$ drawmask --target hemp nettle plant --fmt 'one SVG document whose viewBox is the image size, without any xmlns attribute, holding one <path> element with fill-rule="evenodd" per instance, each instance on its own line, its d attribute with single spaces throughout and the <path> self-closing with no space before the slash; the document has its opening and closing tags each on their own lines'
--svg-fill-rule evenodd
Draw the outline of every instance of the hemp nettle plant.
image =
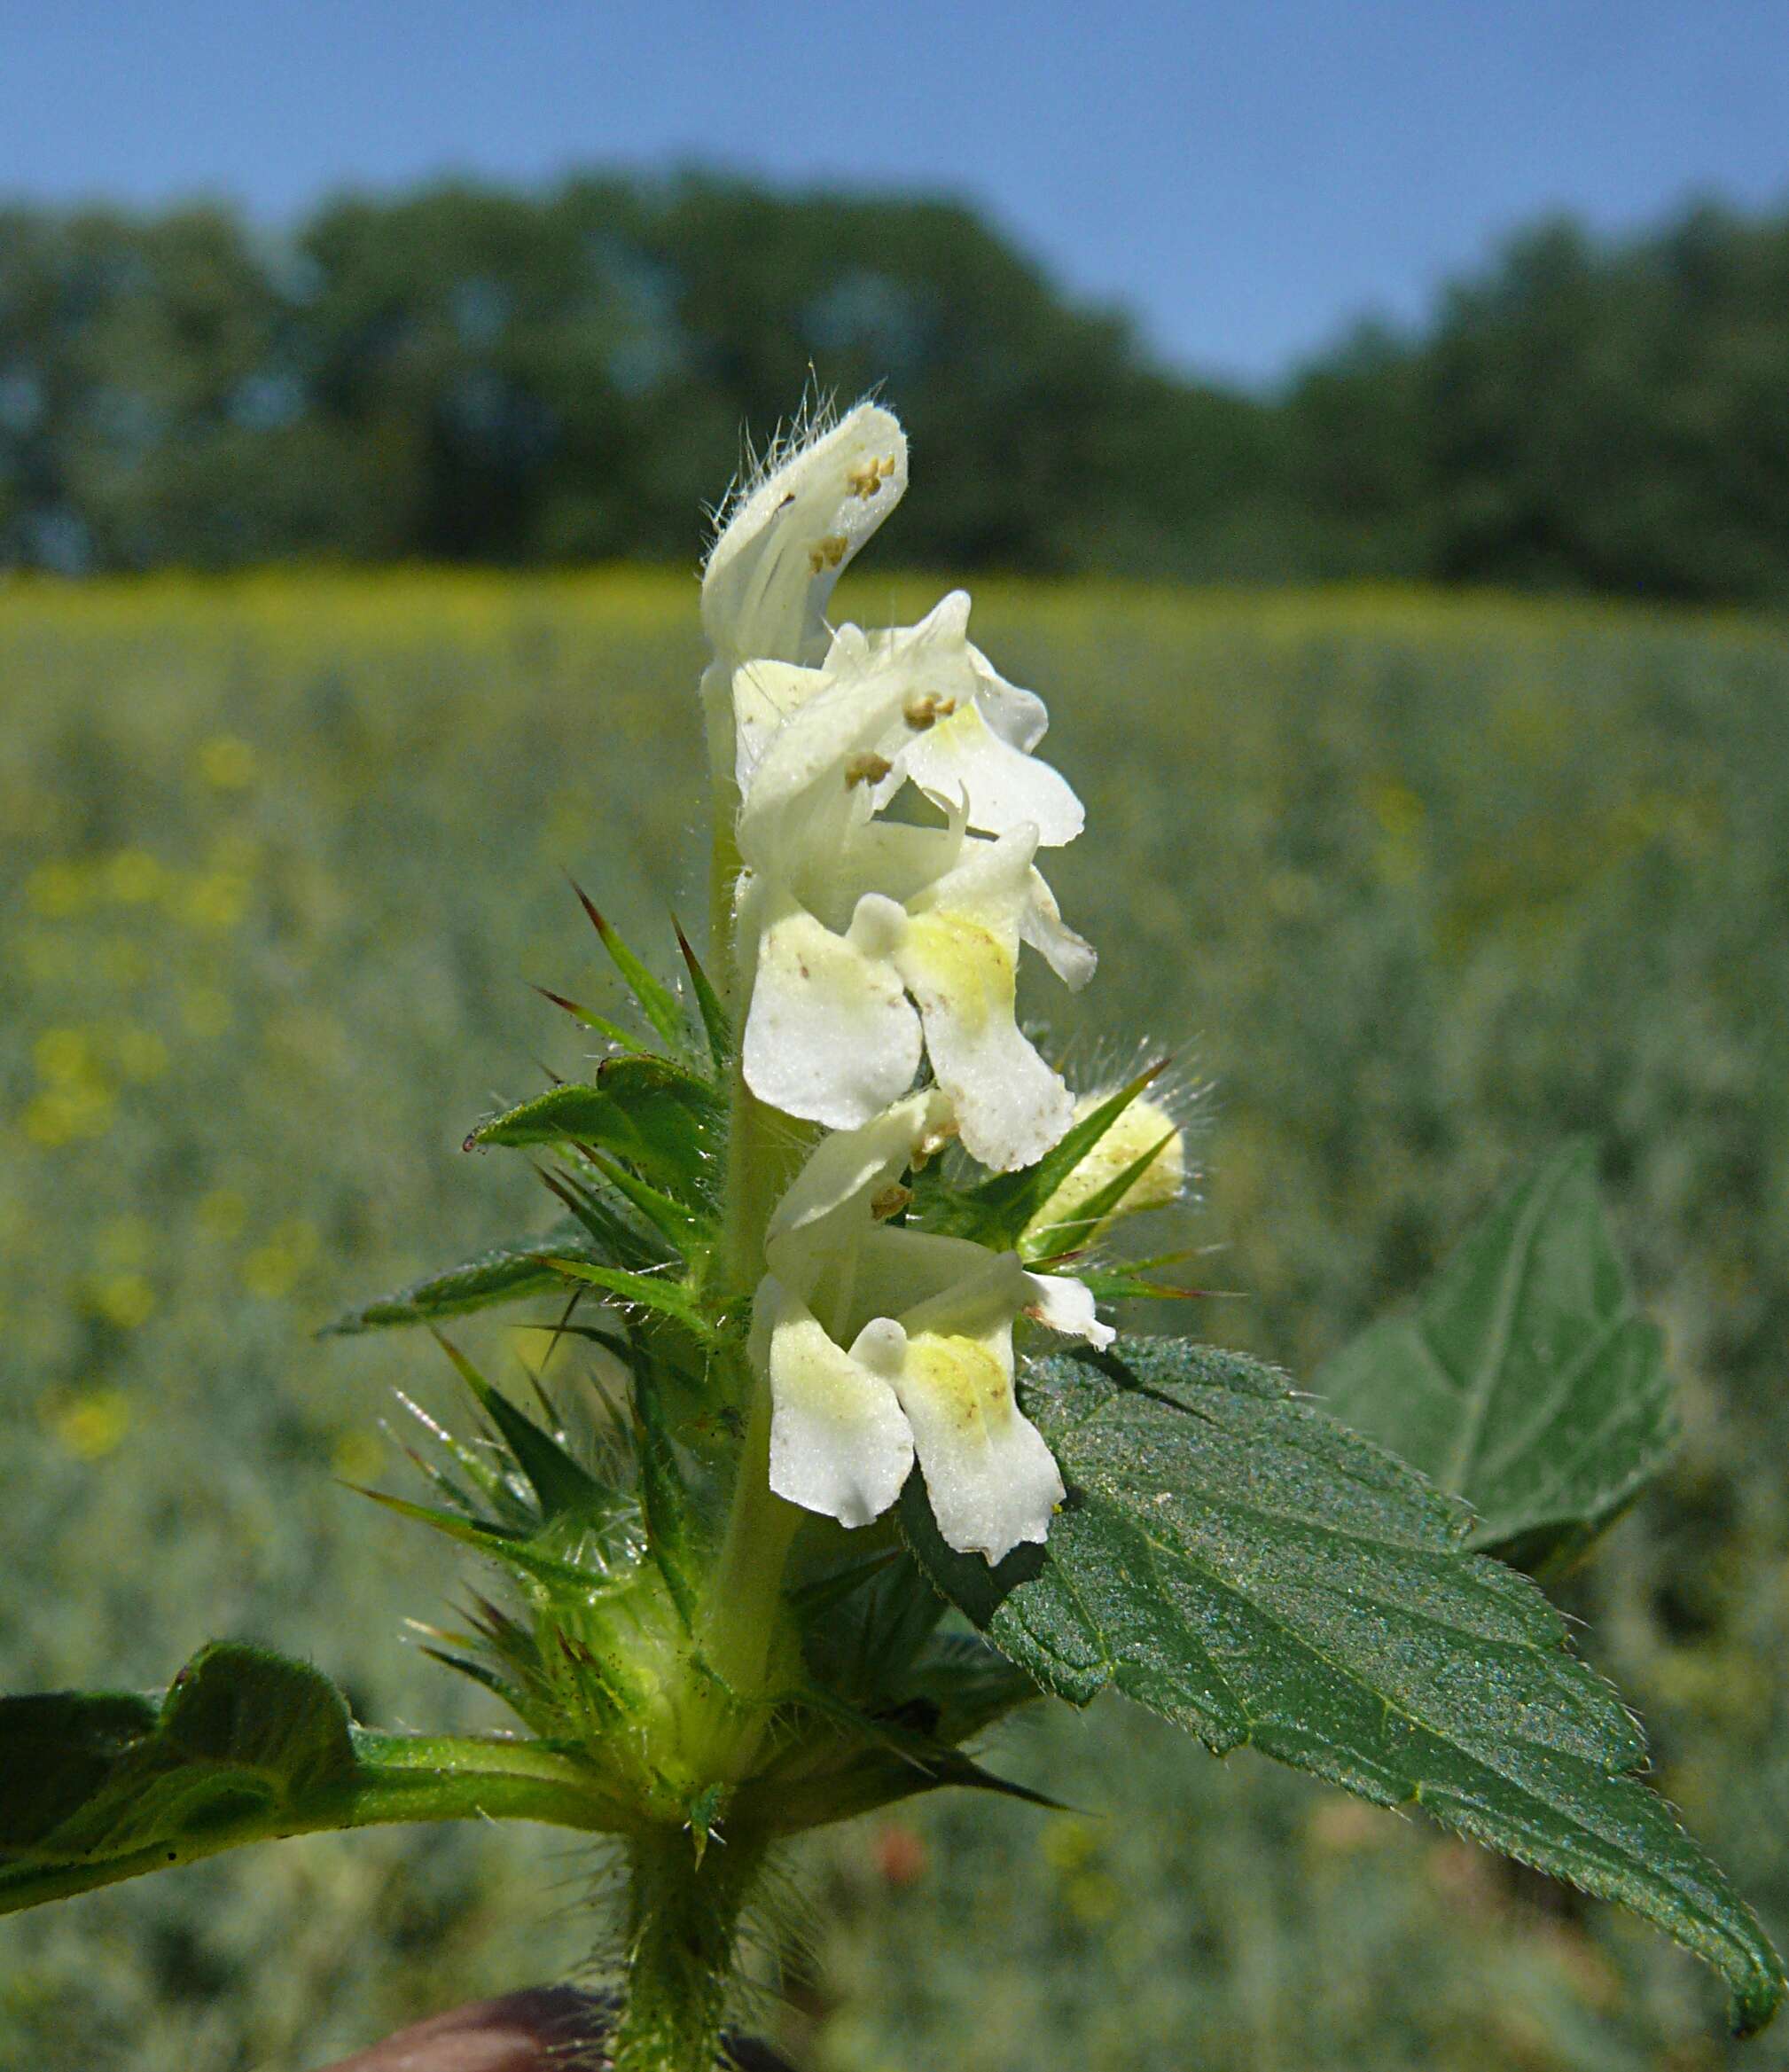
<svg viewBox="0 0 1789 2072">
<path fill-rule="evenodd" d="M 725 512 L 702 583 L 710 662 L 701 683 L 714 801 L 709 949 L 673 988 L 588 907 L 638 1012 L 628 1028 L 559 1000 L 603 1044 L 591 1073 L 479 1124 L 467 1144 L 526 1147 L 565 1213 L 544 1236 L 504 1246 L 343 1319 L 343 1332 L 429 1324 L 503 1302 L 557 1295 L 555 1381 L 514 1402 L 449 1346 L 483 1426 L 458 1437 L 424 1419 L 423 1495 L 379 1500 L 469 1546 L 503 1582 L 432 1649 L 507 1705 L 521 1731 L 434 1737 L 371 1730 L 316 1668 L 232 1642 L 205 1649 L 163 1693 L 18 1696 L 0 1704 L 0 1908 L 18 1909 L 262 1839 L 395 1821 L 517 1818 L 608 1838 L 621 1873 L 613 2062 L 625 2072 L 705 2072 L 716 2062 L 742 1936 L 768 1864 L 785 1839 L 944 1786 L 1027 1795 L 969 1752 L 1015 1708 L 1117 1691 L 1223 1752 L 1246 1744 L 1383 1806 L 1418 1806 L 1458 1833 L 1640 1913 L 1724 1974 L 1738 2029 L 1767 2021 L 1785 1983 L 1760 1924 L 1644 1781 L 1640 1732 L 1531 1579 L 1574 1557 L 1660 1466 L 1673 1423 L 1656 1333 L 1637 1313 L 1598 1208 L 1590 1153 L 1573 1145 L 1518 1186 L 1470 1237 L 1417 1310 L 1374 1327 L 1316 1380 L 1325 1410 L 1259 1362 L 1183 1337 L 1117 1334 L 1101 1305 L 1177 1294 L 1110 1233 L 1182 1192 L 1187 1152 L 1168 1075 L 1074 1087 L 1019 1028 L 1014 991 L 1022 945 L 1079 988 L 1096 959 L 1061 917 L 1037 859 L 1082 833 L 1075 793 L 1036 753 L 1046 714 L 972 645 L 960 590 L 915 626 L 871 632 L 826 621 L 834 580 L 903 495 L 908 456 L 895 418 L 869 403 L 780 446 Z"/>
</svg>

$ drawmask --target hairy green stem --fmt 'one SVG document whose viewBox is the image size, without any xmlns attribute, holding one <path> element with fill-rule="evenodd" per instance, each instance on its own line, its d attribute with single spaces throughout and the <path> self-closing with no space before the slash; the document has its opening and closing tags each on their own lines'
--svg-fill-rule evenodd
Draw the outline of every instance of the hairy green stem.
<svg viewBox="0 0 1789 2072">
<path fill-rule="evenodd" d="M 749 1705 L 772 1696 L 782 1653 L 789 1639 L 782 1579 L 791 1545 L 802 1513 L 770 1490 L 769 1481 L 771 1407 L 768 1385 L 755 1380 L 724 1536 L 709 1576 L 699 1631 L 703 1660 L 728 1689 Z"/>
<path fill-rule="evenodd" d="M 741 1912 L 762 1865 L 762 1851 L 743 1838 L 711 1843 L 699 1853 L 689 1830 L 664 1827 L 630 1842 L 624 2006 L 611 2046 L 613 2072 L 714 2072 L 719 2057 L 723 2013 L 738 1951 Z"/>
</svg>

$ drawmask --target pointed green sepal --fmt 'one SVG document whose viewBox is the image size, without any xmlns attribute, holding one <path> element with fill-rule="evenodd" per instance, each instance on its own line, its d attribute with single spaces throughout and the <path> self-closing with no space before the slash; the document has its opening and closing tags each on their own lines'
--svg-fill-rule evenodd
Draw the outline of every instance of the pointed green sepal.
<svg viewBox="0 0 1789 2072">
<path fill-rule="evenodd" d="M 556 1270 L 566 1278 L 599 1290 L 621 1304 L 640 1308 L 676 1323 L 704 1342 L 716 1341 L 719 1334 L 714 1324 L 705 1317 L 683 1284 L 662 1276 L 630 1272 L 594 1264 L 578 1258 L 567 1257 L 553 1262 Z"/>
<path fill-rule="evenodd" d="M 727 1064 L 732 1051 L 732 1033 L 730 1020 L 698 956 L 679 925 L 676 930 L 680 950 L 688 970 L 699 1018 L 711 1059 L 717 1071 Z"/>
<path fill-rule="evenodd" d="M 1018 1248 L 1029 1263 L 1065 1257 L 1091 1243 L 1121 1205 L 1179 1134 L 1171 1129 L 1087 1200 L 1071 1216 L 1020 1238 Z"/>
<path fill-rule="evenodd" d="M 324 1328 L 324 1335 L 352 1335 L 375 1330 L 426 1324 L 555 1291 L 561 1284 L 553 1262 L 568 1255 L 595 1255 L 583 1224 L 567 1216 L 540 1237 L 494 1247 L 459 1266 L 427 1277 L 402 1290 L 350 1311 Z"/>
<path fill-rule="evenodd" d="M 538 1426 L 492 1385 L 451 1342 L 436 1331 L 435 1339 L 494 1426 L 534 1492 L 544 1521 L 551 1523 L 565 1518 L 592 1521 L 613 1512 L 619 1494 L 601 1484 L 553 1435 Z"/>
<path fill-rule="evenodd" d="M 356 1484 L 347 1485 L 399 1516 L 425 1525 L 479 1552 L 496 1563 L 525 1578 L 557 1588 L 568 1588 L 585 1595 L 605 1587 L 606 1578 L 600 1570 L 582 1568 L 535 1545 L 532 1536 L 520 1529 L 472 1518 Z"/>
<path fill-rule="evenodd" d="M 923 1176 L 917 1185 L 922 1195 L 934 1192 L 936 1198 L 926 1203 L 925 1227 L 967 1238 L 999 1250 L 1019 1246 L 1025 1230 L 1060 1185 L 1107 1133 L 1127 1109 L 1168 1068 L 1166 1059 L 1145 1069 L 1073 1126 L 1036 1165 L 1011 1173 L 999 1174 L 966 1191 L 950 1192 Z"/>
<path fill-rule="evenodd" d="M 675 1044 L 683 1040 L 684 1020 L 676 995 L 656 978 L 575 882 L 572 887 L 613 964 L 634 997 L 648 1023 L 665 1042 Z"/>
</svg>

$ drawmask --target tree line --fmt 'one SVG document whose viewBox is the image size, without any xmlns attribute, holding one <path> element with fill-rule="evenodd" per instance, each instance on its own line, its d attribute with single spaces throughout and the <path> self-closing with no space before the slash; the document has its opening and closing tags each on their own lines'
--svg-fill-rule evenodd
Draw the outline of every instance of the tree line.
<svg viewBox="0 0 1789 2072">
<path fill-rule="evenodd" d="M 85 571 L 424 559 L 523 567 L 629 557 L 686 562 L 700 544 L 699 502 L 738 456 L 742 426 L 767 435 L 804 388 L 887 395 L 926 459 L 926 490 L 903 519 L 900 551 L 919 565 L 1246 581 L 1387 576 L 1772 603 L 1789 596 L 1789 222 L 1700 207 L 1648 237 L 1611 245 L 1562 220 L 1519 236 L 1407 334 L 1365 326 L 1263 397 L 1183 377 L 1154 362 L 1123 314 L 1079 306 L 967 207 L 937 199 L 776 192 L 694 174 L 662 179 L 581 177 L 539 195 L 448 183 L 395 198 L 340 197 L 277 237 L 215 206 L 161 212 L 0 208 L 0 566 Z"/>
</svg>

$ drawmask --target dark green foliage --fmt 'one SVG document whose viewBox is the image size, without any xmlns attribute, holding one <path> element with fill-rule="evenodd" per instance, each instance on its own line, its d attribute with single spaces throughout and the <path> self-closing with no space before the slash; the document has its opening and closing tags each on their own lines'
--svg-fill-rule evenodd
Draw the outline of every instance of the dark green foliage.
<svg viewBox="0 0 1789 2072">
<path fill-rule="evenodd" d="M 726 1051 L 726 1019 L 680 931 L 677 936 L 690 970 L 694 1000 L 687 1008 L 648 968 L 581 890 L 577 895 L 641 1013 L 659 1038 L 692 1054 L 689 1064 L 629 1047 L 600 1060 L 590 1083 L 559 1082 L 545 1093 L 487 1120 L 466 1136 L 464 1148 L 557 1146 L 566 1162 L 540 1177 L 570 1214 L 540 1239 L 512 1243 L 348 1313 L 330 1328 L 338 1334 L 433 1321 L 564 1287 L 594 1289 L 634 1312 L 669 1320 L 706 1346 L 717 1341 L 716 1318 L 704 1308 L 699 1286 L 715 1237 L 715 1194 L 725 1152 L 725 1099 L 715 1076 Z M 614 1025 L 600 1024 L 618 1042 L 631 1043 Z M 573 1009 L 588 1024 L 600 1020 Z"/>
<path fill-rule="evenodd" d="M 219 567 L 304 555 L 521 563 L 645 556 L 688 566 L 702 545 L 701 511 L 737 462 L 741 426 L 766 439 L 810 380 L 850 397 L 883 384 L 936 472 L 896 551 L 923 565 L 1253 568 L 1278 554 L 1256 508 L 1274 438 L 1263 405 L 1152 369 L 1126 319 L 1070 306 L 1031 260 L 960 204 L 816 192 L 791 198 L 734 181 L 690 176 L 664 181 L 577 177 L 540 196 L 446 184 L 393 200 L 347 197 L 319 209 L 284 249 L 217 209 L 140 219 L 109 211 L 0 215 L 0 298 L 11 318 L 12 369 L 38 403 L 0 435 L 0 559 L 76 567 Z"/>
<path fill-rule="evenodd" d="M 592 1046 L 515 983 L 567 968 L 565 897 L 518 867 L 565 788 L 617 914 L 668 976 L 656 888 L 685 852 L 701 744 L 666 725 L 695 668 L 686 576 L 574 584 L 460 577 L 17 590 L 4 614 L 0 784 L 14 883 L 0 926 L 17 1005 L 0 1036 L 20 1120 L 41 1091 L 32 1048 L 45 1030 L 131 1018 L 164 1034 L 171 1061 L 152 1084 L 121 1083 L 108 1134 L 48 1147 L 21 1129 L 0 1169 L 9 1418 L 7 1689 L 160 1685 L 199 1632 L 249 1630 L 330 1668 L 371 1718 L 496 1725 L 486 1693 L 396 1639 L 406 1613 L 474 1632 L 458 1555 L 343 1490 L 395 1381 L 434 1408 L 454 1389 L 438 1349 L 415 1332 L 312 1344 L 308 1331 L 349 1301 L 547 1221 L 524 1154 L 463 1161 L 459 1136 L 534 1053 L 577 1079 Z M 1777 1234 L 1789 1174 L 1789 967 L 1782 817 L 1789 664 L 1769 627 L 1412 597 L 1223 598 L 993 586 L 976 598 L 980 644 L 1053 700 L 1052 760 L 1075 772 L 1101 842 L 1064 852 L 1063 906 L 1101 950 L 1100 982 L 1060 1017 L 1198 1040 L 1199 1068 L 1217 1083 L 1205 1206 L 1176 1241 L 1224 1247 L 1163 1278 L 1230 1291 L 1199 1323 L 1309 1376 L 1371 1317 L 1417 1293 L 1504 1183 L 1576 1130 L 1604 1136 L 1607 1197 L 1646 1309 L 1669 1325 L 1687 1436 L 1666 1476 L 1566 1586 L 1583 1646 L 1645 1716 L 1664 1789 L 1781 1937 L 1789 1908 L 1777 1806 L 1785 1781 L 1786 1256 Z M 1632 1920 L 1269 1762 L 1211 1762 L 1138 1706 L 1034 1707 L 981 1759 L 1085 1812 L 1035 1818 L 980 1792 L 935 1793 L 894 1810 L 931 1862 L 910 1885 L 885 1877 L 877 1820 L 822 1838 L 821 1998 L 803 1999 L 793 2055 L 988 2072 L 1146 2066 L 1405 2072 L 1769 2065 L 1774 2041 L 1727 2048 L 1693 1966 Z M 589 1949 L 566 1891 L 582 1851 L 547 1833 L 470 1820 L 432 1832 L 253 1851 L 5 1923 L 0 2062 L 137 2072 L 316 2063 L 437 2008 L 577 1965 Z M 223 843 L 254 843 L 244 919 L 223 938 L 182 919 L 187 879 Z M 276 1294 L 245 1271 L 284 1216 L 319 1233 L 313 1262 Z M 508 1320 L 563 1314 L 561 1294 L 470 1318 L 454 1335 L 508 1387 Z M 214 797 L 195 774 L 213 733 L 252 739 L 262 782 Z M 97 1313 L 100 1273 L 140 1268 L 158 1307 L 130 1331 Z M 851 616 L 916 618 L 936 592 L 866 578 Z M 129 904 L 108 887 L 127 848 L 161 860 L 164 900 Z M 182 1026 L 189 988 L 230 1003 L 222 1035 Z M 78 872 L 82 904 L 40 903 L 36 878 Z M 109 1453 L 87 1423 L 111 1402 L 129 1416 Z M 240 1228 L 208 1222 L 218 1188 L 251 1204 Z M 136 1258 L 113 1252 L 124 1208 L 145 1220 Z M 577 1403 L 565 1343 L 549 1371 L 557 1401 Z"/>
<path fill-rule="evenodd" d="M 1470 1514 L 1413 1470 L 1293 1397 L 1280 1376 L 1244 1357 L 1183 1341 L 1129 1339 L 1112 1353 L 1058 1357 L 1035 1369 L 1022 1401 L 1056 1453 L 1071 1493 L 1045 1547 L 1019 1550 L 996 1569 L 943 1548 L 916 1477 L 902 1513 L 914 1550 L 950 1599 L 1037 1681 L 1081 1705 L 1108 1685 L 1193 1732 L 1218 1754 L 1246 1744 L 1384 1805 L 1418 1804 L 1469 1836 L 1638 1912 L 1718 1967 L 1732 1988 L 1735 2025 L 1748 2031 L 1769 2021 L 1784 1991 L 1780 1965 L 1761 1926 L 1661 1801 L 1636 1778 L 1645 1747 L 1613 1690 L 1568 1654 L 1564 1625 L 1531 1582 L 1465 1545 Z"/>
<path fill-rule="evenodd" d="M 1371 330 L 1309 368 L 1286 405 L 1289 480 L 1312 520 L 1318 563 L 1328 574 L 1398 574 L 1516 586 L 1604 590 L 1651 598 L 1783 601 L 1789 594 L 1789 222 L 1701 207 L 1652 234 L 1616 246 L 1598 241 L 1568 218 L 1542 223 L 1511 239 L 1488 270 L 1449 287 L 1424 332 L 1401 340 Z"/>
<path fill-rule="evenodd" d="M 1314 1388 L 1338 1417 L 1420 1467 L 1442 1489 L 1464 1497 L 1476 1514 L 1470 1542 L 1531 1566 L 1559 1563 L 1576 1552 L 1662 1468 L 1676 1440 L 1676 1421 L 1658 1331 L 1637 1310 L 1597 1195 L 1593 1147 L 1568 1145 L 1514 1187 L 1466 1238 L 1412 1310 L 1371 1325 L 1317 1372 Z"/>
<path fill-rule="evenodd" d="M 383 1735 L 355 1726 L 340 1692 L 309 1666 L 250 1646 L 220 1642 L 195 1656 L 160 1700 L 115 1693 L 60 1693 L 0 1700 L 0 1912 L 10 1912 L 261 1840 L 319 1830 L 411 1820 L 510 1818 L 544 1819 L 584 1829 L 613 1827 L 616 1818 L 587 1771 L 563 1754 L 509 1742 Z"/>
<path fill-rule="evenodd" d="M 687 565 L 702 543 L 697 513 L 734 463 L 741 426 L 766 439 L 809 378 L 848 398 L 880 386 L 927 456 L 927 486 L 879 553 L 928 567 L 1093 570 L 1197 579 L 1397 575 L 1699 598 L 1784 599 L 1789 583 L 1789 224 L 1703 207 L 1627 245 L 1601 244 L 1565 221 L 1514 238 L 1487 270 L 1443 290 L 1426 325 L 1405 337 L 1369 325 L 1309 364 L 1278 399 L 1248 398 L 1154 368 L 1126 319 L 1075 307 L 996 231 L 963 207 L 893 196 L 783 195 L 733 181 L 689 176 L 663 181 L 579 177 L 537 195 L 448 184 L 394 199 L 346 197 L 320 208 L 285 247 L 223 210 L 0 212 L 0 282 L 14 401 L 0 427 L 0 562 L 69 569 L 238 566 L 301 556 L 550 563 L 641 556 Z"/>
</svg>

